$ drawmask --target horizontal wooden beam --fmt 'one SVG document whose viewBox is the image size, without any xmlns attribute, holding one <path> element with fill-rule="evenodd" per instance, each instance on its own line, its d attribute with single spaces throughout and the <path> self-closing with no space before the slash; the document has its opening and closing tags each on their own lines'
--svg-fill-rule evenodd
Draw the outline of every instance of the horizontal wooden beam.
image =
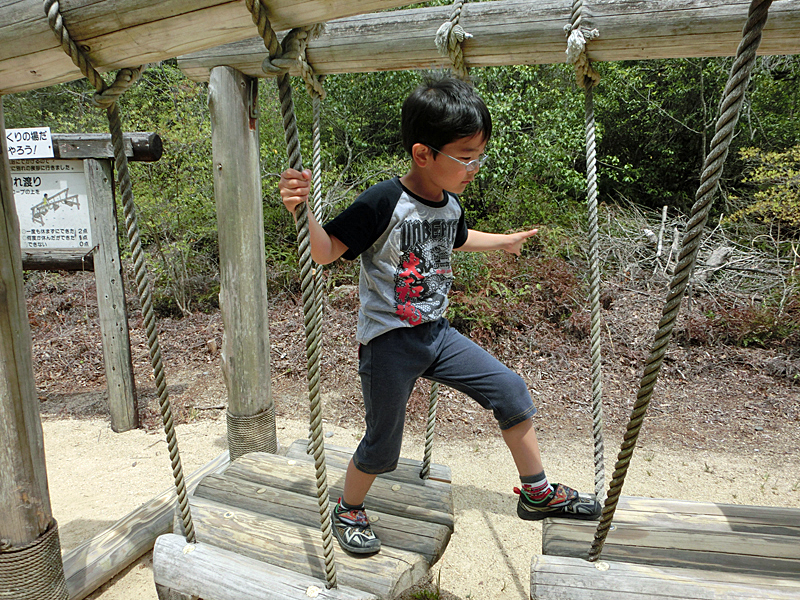
<svg viewBox="0 0 800 600">
<path fill-rule="evenodd" d="M 595 61 L 607 61 L 722 56 L 734 56 L 747 17 L 749 2 L 745 0 L 654 0 L 647 2 L 632 0 L 594 0 L 584 4 L 584 23 L 599 30 L 601 36 L 588 44 L 588 56 Z M 436 7 L 362 15 L 328 22 L 326 33 L 309 44 L 307 57 L 318 74 L 448 68 L 451 60 L 439 55 L 434 42 L 436 31 L 449 17 L 450 7 Z M 566 37 L 563 28 L 569 21 L 571 3 L 560 0 L 499 0 L 490 2 L 464 3 L 459 24 L 474 36 L 462 44 L 467 66 L 476 67 L 522 64 L 549 64 L 565 62 Z M 211 67 L 223 65 L 233 67 L 250 76 L 263 76 L 261 64 L 266 55 L 262 40 L 252 39 L 178 57 L 178 64 L 189 78 L 200 81 L 208 80 Z M 766 55 L 800 54 L 800 0 L 777 0 L 772 5 L 759 52 Z"/>
<path fill-rule="evenodd" d="M 251 37 L 257 30 L 243 0 L 197 0 L 190 2 L 179 0 L 74 0 L 60 3 L 63 20 L 73 40 L 88 53 L 91 62 L 98 71 L 103 72 L 154 62 Z M 0 94 L 25 91 L 81 78 L 82 74 L 62 49 L 48 23 L 41 0 L 0 0 Z M 408 0 L 270 0 L 270 19 L 275 31 L 403 5 Z"/>
<path fill-rule="evenodd" d="M 113 147 L 110 134 L 79 133 L 75 134 L 52 133 L 54 159 L 93 159 L 114 158 Z M 159 160 L 163 153 L 163 144 L 160 136 L 153 132 L 132 132 L 123 134 L 123 145 L 128 161 L 154 162 Z"/>
<path fill-rule="evenodd" d="M 50 250 L 38 250 L 22 249 L 22 266 L 24 270 L 69 271 L 94 271 L 94 259 L 93 252 L 80 249 Z"/>
</svg>

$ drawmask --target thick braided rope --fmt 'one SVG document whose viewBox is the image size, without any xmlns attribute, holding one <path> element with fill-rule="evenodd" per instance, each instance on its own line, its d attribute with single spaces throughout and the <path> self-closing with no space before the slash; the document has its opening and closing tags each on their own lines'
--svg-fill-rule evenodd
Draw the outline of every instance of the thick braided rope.
<svg viewBox="0 0 800 600">
<path fill-rule="evenodd" d="M 27 545 L 0 549 L 0 598 L 12 598 L 16 600 L 68 600 L 69 596 L 63 568 L 57 522 L 53 519 L 47 530 Z"/>
<path fill-rule="evenodd" d="M 306 87 L 312 97 L 313 114 L 312 135 L 312 186 L 311 209 L 318 223 L 323 221 L 322 209 L 321 136 L 320 130 L 321 108 L 321 98 L 314 87 Z M 315 298 L 314 299 L 315 314 L 314 323 L 315 329 L 314 336 L 318 341 L 320 350 L 318 356 L 322 355 L 322 325 L 324 314 L 324 285 L 323 270 L 321 265 L 315 265 L 313 269 Z M 313 428 L 310 423 L 309 434 L 309 443 L 307 451 L 310 455 L 313 450 Z"/>
<path fill-rule="evenodd" d="M 594 449 L 594 471 L 595 493 L 600 503 L 605 499 L 605 473 L 604 456 L 602 360 L 601 347 L 601 331 L 599 247 L 599 228 L 598 217 L 595 121 L 593 103 L 593 87 L 587 87 L 585 91 L 585 117 L 587 172 L 587 199 L 589 228 L 590 292 L 590 305 L 591 309 L 590 330 L 592 396 L 592 425 Z"/>
<path fill-rule="evenodd" d="M 605 481 L 602 388 L 602 358 L 601 353 L 599 239 L 597 196 L 596 135 L 593 98 L 594 79 L 585 75 L 585 67 L 589 64 L 585 54 L 586 37 L 583 33 L 583 0 L 574 0 L 570 24 L 563 27 L 568 36 L 567 60 L 575 65 L 577 81 L 585 88 L 585 137 L 587 172 L 587 201 L 589 234 L 590 292 L 591 321 L 590 332 L 593 430 L 594 454 L 594 473 L 595 491 L 598 501 L 602 502 L 605 496 Z M 597 30 L 592 30 L 591 39 L 598 36 Z M 576 41 L 580 47 L 575 47 Z"/>
<path fill-rule="evenodd" d="M 464 58 L 462 43 L 473 36 L 465 31 L 459 22 L 463 6 L 463 0 L 455 0 L 449 19 L 441 25 L 437 31 L 435 38 L 435 43 L 439 52 L 443 56 L 449 56 L 452 64 L 454 74 L 461 79 L 467 81 L 469 80 L 469 73 Z"/>
<path fill-rule="evenodd" d="M 425 441 L 423 463 L 420 474 L 420 478 L 425 479 L 429 478 L 432 459 L 433 441 L 435 429 L 436 418 L 436 414 L 438 406 L 439 382 L 431 382 L 429 394 L 429 406 L 425 436 Z"/>
<path fill-rule="evenodd" d="M 311 451 L 314 457 L 318 499 L 326 568 L 326 577 L 329 587 L 335 587 L 337 582 L 333 547 L 324 445 L 322 431 L 321 402 L 319 385 L 320 377 L 320 365 L 319 316 L 316 306 L 316 284 L 310 250 L 310 238 L 308 228 L 308 209 L 302 204 L 296 212 L 300 270 L 306 342 L 308 388 L 310 409 Z M 299 136 L 293 105 L 292 92 L 288 73 L 277 78 L 289 163 L 292 168 L 302 171 L 302 158 L 300 153 Z"/>
<path fill-rule="evenodd" d="M 194 541 L 194 531 L 189 508 L 184 477 L 165 379 L 163 363 L 158 338 L 149 277 L 141 245 L 127 158 L 124 148 L 122 126 L 117 99 L 139 76 L 143 69 L 122 69 L 117 75 L 115 82 L 109 88 L 88 59 L 71 38 L 60 14 L 60 6 L 58 0 L 44 0 L 44 7 L 48 20 L 64 50 L 97 90 L 93 101 L 106 109 L 113 145 L 118 184 L 121 192 L 127 234 L 134 264 L 135 277 L 147 335 L 150 358 L 158 393 L 160 411 L 168 444 L 172 470 L 183 524 L 187 540 Z"/>
<path fill-rule="evenodd" d="M 327 583 L 328 587 L 336 587 L 337 581 L 330 513 L 330 504 L 322 430 L 321 401 L 319 390 L 320 352 L 318 319 L 319 315 L 315 305 L 317 296 L 311 258 L 308 225 L 308 208 L 301 204 L 296 211 L 296 220 L 306 342 L 307 370 L 310 409 L 311 453 L 314 457 L 318 500 Z M 277 75 L 277 81 L 289 166 L 297 170 L 302 170 L 302 158 L 289 74 L 285 71 Z M 274 73 L 270 66 L 277 57 L 286 50 L 280 45 L 268 19 L 265 1 L 245 0 L 268 52 L 268 57 L 263 64 L 265 72 Z M 290 33 L 284 41 L 291 44 Z"/>
<path fill-rule="evenodd" d="M 710 151 L 705 160 L 701 180 L 678 258 L 678 263 L 662 313 L 650 354 L 646 363 L 640 386 L 618 457 L 608 495 L 589 555 L 589 561 L 596 561 L 599 557 L 608 534 L 641 427 L 671 335 L 685 291 L 695 265 L 703 230 L 707 220 L 744 99 L 745 94 L 756 59 L 756 54 L 772 0 L 753 0 L 750 5 L 748 17 L 720 106 L 720 116 L 717 121 Z"/>
</svg>

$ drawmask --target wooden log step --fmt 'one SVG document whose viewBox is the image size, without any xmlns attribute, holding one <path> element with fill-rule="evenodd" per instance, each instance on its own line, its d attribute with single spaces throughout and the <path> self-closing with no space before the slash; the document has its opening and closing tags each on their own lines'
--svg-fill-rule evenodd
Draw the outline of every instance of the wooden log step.
<svg viewBox="0 0 800 600">
<path fill-rule="evenodd" d="M 399 483 L 379 476 L 373 484 L 367 499 L 367 507 L 369 511 L 401 516 L 419 521 L 442 524 L 453 530 L 453 507 L 452 492 L 449 486 L 430 486 L 419 483 Z M 227 469 L 226 474 L 272 488 L 289 491 L 316 498 L 316 482 L 313 463 L 266 453 L 249 453 L 235 460 Z M 342 493 L 346 469 L 330 466 L 326 468 L 331 499 L 337 499 Z"/>
<path fill-rule="evenodd" d="M 641 498 L 621 497 L 601 558 L 608 560 L 674 567 L 687 567 L 779 576 L 800 579 L 800 509 L 748 506 Z M 543 525 L 542 554 L 586 558 L 596 530 L 596 522 L 579 522 L 567 519 L 547 519 Z"/>
<path fill-rule="evenodd" d="M 317 498 L 292 492 L 270 488 L 226 474 L 206 477 L 194 492 L 195 496 L 229 506 L 233 510 L 240 508 L 279 520 L 292 522 L 319 530 L 320 524 L 319 502 Z M 375 533 L 380 539 L 383 547 L 390 547 L 422 555 L 430 566 L 438 561 L 444 552 L 451 535 L 450 529 L 444 525 L 412 520 L 371 510 L 369 514 Z"/>
<path fill-rule="evenodd" d="M 313 578 L 325 581 L 325 567 L 322 537 L 319 527 L 310 527 L 267 516 L 240 508 L 232 507 L 192 495 L 189 501 L 198 541 Z M 341 585 L 365 591 L 382 598 L 392 598 L 423 579 L 428 573 L 428 562 L 420 555 L 388 547 L 369 557 L 357 557 L 341 551 L 334 539 L 334 550 L 337 568 L 337 578 Z"/>
<path fill-rule="evenodd" d="M 325 580 L 312 578 L 203 543 L 188 543 L 182 536 L 168 534 L 158 537 L 153 552 L 153 570 L 157 588 L 178 592 L 193 597 L 213 598 L 217 600 L 287 600 L 314 596 L 320 600 L 378 600 L 375 595 L 341 585 L 334 589 L 327 589 Z"/>
<path fill-rule="evenodd" d="M 382 474 L 381 477 L 407 483 L 434 482 L 451 483 L 451 471 L 448 466 L 432 463 L 430 469 L 430 477 L 426 480 L 421 480 L 420 475 L 422 467 L 422 461 L 400 457 L 396 470 L 389 473 Z M 349 463 L 354 451 L 347 448 L 325 443 L 326 464 L 347 469 L 346 468 Z M 296 440 L 289 447 L 285 455 L 290 458 L 309 460 L 313 462 L 313 457 L 306 452 L 308 440 Z"/>
<path fill-rule="evenodd" d="M 535 600 L 722 600 L 788 600 L 800 597 L 800 585 L 797 581 L 759 576 L 749 576 L 732 573 L 644 565 L 604 561 L 592 563 L 580 559 L 557 556 L 534 556 L 531 566 L 530 582 L 530 597 Z"/>
</svg>

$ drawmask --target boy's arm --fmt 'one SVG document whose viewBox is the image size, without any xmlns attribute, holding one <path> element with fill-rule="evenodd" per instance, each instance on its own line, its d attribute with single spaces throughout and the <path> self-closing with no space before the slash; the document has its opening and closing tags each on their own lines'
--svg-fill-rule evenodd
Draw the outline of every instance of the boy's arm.
<svg viewBox="0 0 800 600">
<path fill-rule="evenodd" d="M 323 265 L 331 263 L 343 255 L 349 248 L 335 236 L 328 234 L 316 220 L 312 210 L 308 210 L 309 232 L 309 240 L 312 259 L 318 264 Z M 284 171 L 281 175 L 279 186 L 280 193 L 284 204 L 289 212 L 296 217 L 296 210 L 299 205 L 307 202 L 310 189 L 311 173 L 308 169 L 301 172 L 291 168 Z"/>
<path fill-rule="evenodd" d="M 460 251 L 471 251 L 475 252 L 497 250 L 502 250 L 519 256 L 521 253 L 521 248 L 524 241 L 537 233 L 538 229 L 508 234 L 498 234 L 482 232 L 470 229 L 468 235 L 466 242 L 461 246 L 454 249 Z"/>
</svg>

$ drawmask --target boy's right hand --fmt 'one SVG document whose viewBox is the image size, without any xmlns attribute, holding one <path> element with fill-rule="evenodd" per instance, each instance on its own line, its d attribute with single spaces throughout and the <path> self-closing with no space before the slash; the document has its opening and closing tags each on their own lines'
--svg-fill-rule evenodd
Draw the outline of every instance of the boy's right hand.
<svg viewBox="0 0 800 600">
<path fill-rule="evenodd" d="M 310 190 L 310 184 L 312 176 L 311 171 L 307 169 L 301 172 L 291 168 L 287 168 L 280 176 L 279 189 L 283 202 L 288 211 L 294 215 L 298 206 L 307 202 Z"/>
</svg>

